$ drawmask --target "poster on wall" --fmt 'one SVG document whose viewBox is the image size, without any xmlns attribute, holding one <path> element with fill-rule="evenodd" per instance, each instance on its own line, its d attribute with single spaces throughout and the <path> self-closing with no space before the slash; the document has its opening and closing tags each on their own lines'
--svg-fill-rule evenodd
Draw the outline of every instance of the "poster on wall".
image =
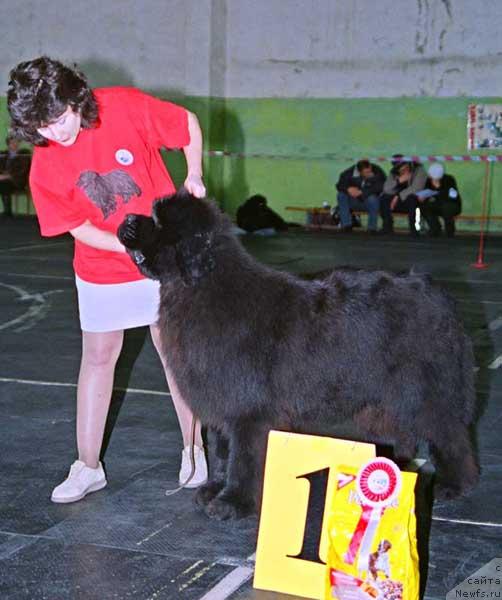
<svg viewBox="0 0 502 600">
<path fill-rule="evenodd" d="M 468 150 L 485 149 L 502 149 L 502 104 L 470 104 L 468 111 Z"/>
</svg>

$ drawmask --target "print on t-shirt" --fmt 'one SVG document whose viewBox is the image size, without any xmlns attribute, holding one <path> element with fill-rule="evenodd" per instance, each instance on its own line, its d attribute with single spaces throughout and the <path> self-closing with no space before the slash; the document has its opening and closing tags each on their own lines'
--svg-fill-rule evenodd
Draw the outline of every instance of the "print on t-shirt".
<svg viewBox="0 0 502 600">
<path fill-rule="evenodd" d="M 141 196 L 141 189 L 127 172 L 118 169 L 102 175 L 94 171 L 86 171 L 82 172 L 77 181 L 76 186 L 82 189 L 89 199 L 98 207 L 102 210 L 105 219 L 117 210 L 117 202 L 114 196 L 121 196 L 125 204 L 130 200 L 132 196 Z"/>
</svg>

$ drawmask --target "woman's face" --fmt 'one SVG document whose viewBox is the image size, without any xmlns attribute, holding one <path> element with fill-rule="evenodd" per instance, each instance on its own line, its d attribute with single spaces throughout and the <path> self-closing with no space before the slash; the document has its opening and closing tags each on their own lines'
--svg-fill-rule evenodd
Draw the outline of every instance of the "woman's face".
<svg viewBox="0 0 502 600">
<path fill-rule="evenodd" d="M 74 144 L 80 132 L 81 126 L 81 116 L 79 112 L 74 112 L 72 108 L 68 106 L 65 112 L 54 121 L 44 126 L 37 129 L 38 133 L 43 137 L 49 140 L 57 143 L 63 146 L 70 146 Z"/>
</svg>

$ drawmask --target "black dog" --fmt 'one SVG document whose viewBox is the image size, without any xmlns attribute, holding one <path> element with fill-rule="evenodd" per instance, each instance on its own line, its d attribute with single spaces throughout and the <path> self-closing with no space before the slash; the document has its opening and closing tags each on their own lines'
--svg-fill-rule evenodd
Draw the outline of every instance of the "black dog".
<svg viewBox="0 0 502 600">
<path fill-rule="evenodd" d="M 323 280 L 306 281 L 264 266 L 248 255 L 230 231 L 230 223 L 215 206 L 183 191 L 155 203 L 152 218 L 130 214 L 119 228 L 119 237 L 144 274 L 161 282 L 160 324 L 165 351 L 182 394 L 202 423 L 219 432 L 216 454 L 227 463 L 210 455 L 211 475 L 209 483 L 198 490 L 197 500 L 209 515 L 220 519 L 240 517 L 258 508 L 268 432 L 273 429 L 314 433 L 325 429 L 324 424 L 349 419 L 357 424 L 361 439 L 390 441 L 394 446 L 396 459 L 411 459 L 420 440 L 428 440 L 445 496 L 462 493 L 477 483 L 478 471 L 469 432 L 474 416 L 473 354 L 452 302 L 446 293 L 420 275 L 346 269 L 336 270 Z"/>
</svg>

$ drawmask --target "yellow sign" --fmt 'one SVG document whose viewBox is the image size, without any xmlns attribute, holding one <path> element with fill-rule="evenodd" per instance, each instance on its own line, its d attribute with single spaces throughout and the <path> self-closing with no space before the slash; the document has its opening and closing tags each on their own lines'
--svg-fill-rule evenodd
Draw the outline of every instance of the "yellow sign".
<svg viewBox="0 0 502 600">
<path fill-rule="evenodd" d="M 264 489 L 257 548 L 254 587 L 262 589 L 319 599 L 323 599 L 328 543 L 327 526 L 331 499 L 337 479 L 337 467 L 342 464 L 358 467 L 375 456 L 375 445 L 331 438 L 271 431 L 269 435 L 264 483 Z"/>
</svg>

